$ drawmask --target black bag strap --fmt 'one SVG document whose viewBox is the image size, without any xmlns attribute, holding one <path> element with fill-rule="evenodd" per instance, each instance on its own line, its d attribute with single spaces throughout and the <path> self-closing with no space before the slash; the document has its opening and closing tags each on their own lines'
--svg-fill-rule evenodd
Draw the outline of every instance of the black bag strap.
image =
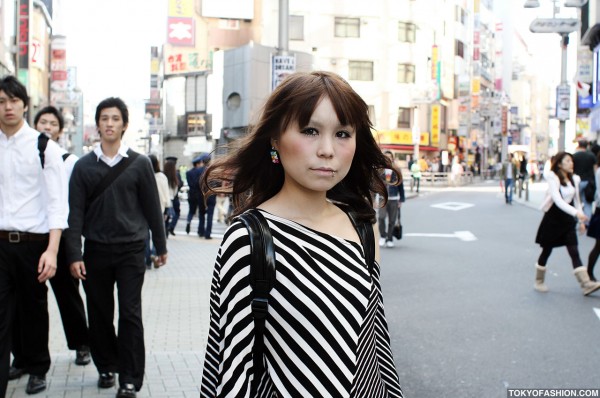
<svg viewBox="0 0 600 398">
<path fill-rule="evenodd" d="M 72 154 L 70 153 L 66 152 L 68 153 L 63 154 L 62 156 L 63 162 L 67 160 L 66 159 Z"/>
<path fill-rule="evenodd" d="M 255 341 L 252 350 L 253 359 L 254 377 L 251 389 L 251 396 L 255 395 L 262 375 L 265 370 L 263 365 L 265 321 L 268 313 L 268 306 L 269 292 L 273 288 L 276 277 L 276 270 L 275 251 L 271 231 L 266 220 L 258 209 L 249 209 L 237 217 L 247 228 L 250 240 L 251 252 L 250 284 L 253 290 L 252 309 L 254 320 Z"/>
<path fill-rule="evenodd" d="M 49 138 L 46 134 L 42 133 L 40 133 L 38 137 L 38 143 L 37 145 L 42 169 L 44 169 L 45 163 L 45 152 Z"/>
<path fill-rule="evenodd" d="M 124 157 L 117 165 L 111 167 L 109 171 L 97 185 L 92 193 L 87 199 L 87 207 L 94 202 L 116 179 L 139 155 L 137 152 L 128 149 L 127 153 L 128 157 Z"/>
<path fill-rule="evenodd" d="M 372 224 L 362 221 L 358 221 L 357 215 L 350 211 L 347 212 L 347 213 L 357 232 L 359 236 L 365 255 L 365 259 L 369 270 L 369 274 L 372 276 L 375 257 L 375 242 L 373 228 Z"/>
</svg>

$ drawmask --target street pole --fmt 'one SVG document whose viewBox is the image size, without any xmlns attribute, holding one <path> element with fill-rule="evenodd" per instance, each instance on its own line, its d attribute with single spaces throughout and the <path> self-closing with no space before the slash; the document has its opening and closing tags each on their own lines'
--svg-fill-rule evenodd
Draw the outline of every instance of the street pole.
<svg viewBox="0 0 600 398">
<path fill-rule="evenodd" d="M 561 86 L 569 86 L 567 79 L 567 49 L 569 41 L 568 33 L 561 33 L 561 74 Z M 561 152 L 565 151 L 566 131 L 566 122 L 563 118 L 559 118 L 559 123 L 558 151 Z M 557 108 L 560 104 L 556 104 Z"/>
<path fill-rule="evenodd" d="M 279 0 L 279 24 L 278 39 L 279 43 L 278 55 L 288 55 L 289 45 L 289 0 Z"/>
</svg>

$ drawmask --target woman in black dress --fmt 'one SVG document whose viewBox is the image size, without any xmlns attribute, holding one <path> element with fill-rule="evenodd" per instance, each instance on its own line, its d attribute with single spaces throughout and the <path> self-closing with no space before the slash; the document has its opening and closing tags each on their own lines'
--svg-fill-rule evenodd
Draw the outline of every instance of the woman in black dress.
<svg viewBox="0 0 600 398">
<path fill-rule="evenodd" d="M 579 194 L 579 176 L 573 174 L 573 158 L 571 154 L 566 152 L 560 152 L 552 158 L 551 169 L 544 176 L 548 183 L 548 190 L 546 198 L 541 207 L 545 212 L 537 233 L 536 241 L 542 248 L 536 267 L 535 289 L 545 293 L 548 289 L 544 282 L 547 261 L 554 247 L 565 246 L 571 258 L 575 276 L 582 288 L 584 295 L 588 295 L 600 288 L 600 284 L 590 280 L 586 269 L 583 265 L 578 250 L 578 243 L 576 229 L 578 222 L 581 234 L 585 231 L 584 221 L 588 218 L 584 215 Z"/>
</svg>

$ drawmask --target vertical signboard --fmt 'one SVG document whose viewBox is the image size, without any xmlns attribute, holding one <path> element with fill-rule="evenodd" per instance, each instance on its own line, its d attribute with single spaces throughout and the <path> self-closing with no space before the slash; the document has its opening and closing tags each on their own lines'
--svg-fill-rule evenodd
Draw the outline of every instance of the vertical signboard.
<svg viewBox="0 0 600 398">
<path fill-rule="evenodd" d="M 66 38 L 63 36 L 54 36 L 51 42 L 50 65 L 50 77 L 51 103 L 56 106 L 60 106 L 68 100 L 66 97 L 66 93 L 68 86 L 68 71 L 66 59 Z"/>
<path fill-rule="evenodd" d="M 272 56 L 272 91 L 289 75 L 296 71 L 296 60 L 294 55 L 289 56 L 277 55 Z"/>
<path fill-rule="evenodd" d="M 30 0 L 18 0 L 19 7 L 18 14 L 18 54 L 17 58 L 18 66 L 18 76 L 22 83 L 24 83 L 27 88 L 28 86 L 29 53 L 30 35 L 30 13 L 31 7 Z"/>
<path fill-rule="evenodd" d="M 570 86 L 567 84 L 563 85 L 559 85 L 556 90 L 556 117 L 558 120 L 565 121 L 569 119 L 570 113 Z"/>
<path fill-rule="evenodd" d="M 440 137 L 440 116 L 441 106 L 436 104 L 431 106 L 431 142 L 432 146 L 438 146 Z"/>
<path fill-rule="evenodd" d="M 169 0 L 168 8 L 167 37 L 167 42 L 172 45 L 177 46 L 189 46 L 193 47 L 195 44 L 195 34 L 194 5 L 193 0 Z"/>
</svg>

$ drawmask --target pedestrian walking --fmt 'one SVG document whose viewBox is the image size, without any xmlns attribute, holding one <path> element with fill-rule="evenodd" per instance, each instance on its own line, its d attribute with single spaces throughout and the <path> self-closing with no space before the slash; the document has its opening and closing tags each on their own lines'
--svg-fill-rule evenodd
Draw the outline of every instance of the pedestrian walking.
<svg viewBox="0 0 600 398">
<path fill-rule="evenodd" d="M 421 169 L 420 163 L 417 159 L 417 161 L 413 161 L 413 162 L 410 166 L 410 170 L 412 177 L 413 180 L 413 184 L 411 184 L 411 193 L 413 190 L 413 186 L 416 187 L 416 191 L 418 194 L 420 189 Z"/>
<path fill-rule="evenodd" d="M 200 197 L 203 202 L 201 207 L 199 205 L 199 217 L 198 236 L 207 239 L 212 239 L 211 235 L 212 231 L 212 226 L 217 195 L 212 194 L 204 195 L 201 192 Z M 206 155 L 202 159 L 203 166 L 198 187 L 200 187 L 200 182 L 206 169 L 210 162 L 210 156 Z"/>
<path fill-rule="evenodd" d="M 142 386 L 145 364 L 144 334 L 141 309 L 141 292 L 145 274 L 144 255 L 144 244 L 150 228 L 157 252 L 159 266 L 167 262 L 166 239 L 157 186 L 150 160 L 128 148 L 121 140 L 130 120 L 128 110 L 122 99 L 111 97 L 100 102 L 96 109 L 95 119 L 100 137 L 100 144 L 91 152 L 84 156 L 75 164 L 69 186 L 69 228 L 66 233 L 67 253 L 71 274 L 83 282 L 87 300 L 91 355 L 99 373 L 98 388 L 112 388 L 115 383 L 115 373 L 119 374 L 120 387 L 116 396 L 120 398 L 133 398 Z M 117 289 L 119 319 L 117 336 L 114 326 L 114 287 L 116 283 Z M 82 256 L 82 235 L 86 238 Z"/>
<path fill-rule="evenodd" d="M 216 261 L 211 292 L 210 330 L 201 388 L 201 397 L 403 397 L 392 356 L 379 281 L 379 253 L 372 196 L 377 193 L 387 201 L 387 192 L 378 172 L 392 166 L 375 142 L 366 104 L 345 80 L 329 71 L 291 74 L 271 94 L 256 125 L 228 154 L 212 161 L 202 181 L 203 191 L 233 193 L 234 217 L 249 209 L 267 224 L 262 231 L 270 230 L 272 237 L 267 246 L 274 249 L 272 275 L 274 284 L 270 292 L 254 301 L 250 278 L 259 277 L 251 272 L 251 256 L 256 254 L 248 231 L 240 220 L 234 220 L 226 232 Z M 228 191 L 210 184 L 214 181 L 229 181 Z M 263 290 L 260 281 L 254 288 Z"/>
<path fill-rule="evenodd" d="M 588 222 L 592 216 L 592 206 L 596 187 L 594 173 L 594 166 L 596 163 L 596 158 L 592 152 L 587 149 L 588 143 L 586 139 L 580 139 L 574 155 L 573 153 L 574 169 L 574 173 L 582 179 L 579 188 L 579 195 L 581 199 L 583 208 L 583 212 L 588 218 Z M 589 186 L 590 195 L 586 195 L 586 188 Z"/>
<path fill-rule="evenodd" d="M 61 317 L 68 348 L 75 351 L 75 365 L 86 365 L 91 362 L 87 321 L 84 304 L 79 291 L 79 280 L 72 277 L 66 257 L 64 235 L 61 239 L 57 259 L 57 272 L 50 281 Z M 64 121 L 58 109 L 51 105 L 40 110 L 34 118 L 34 124 L 37 131 L 45 133 L 54 141 L 58 143 L 63 133 Z M 69 181 L 74 165 L 79 158 L 75 155 L 67 152 L 64 148 L 58 147 L 64 163 L 67 182 Z M 13 369 L 22 370 L 18 365 L 20 356 L 19 349 L 15 347 L 13 341 Z M 16 331 L 14 336 L 20 336 L 20 331 Z"/>
<path fill-rule="evenodd" d="M 402 175 L 400 170 L 394 159 L 392 151 L 385 151 L 384 154 L 389 160 L 392 167 L 384 170 L 382 177 L 387 189 L 388 196 L 386 204 L 378 209 L 378 222 L 380 238 L 379 239 L 379 246 L 391 248 L 394 247 L 393 236 L 394 224 L 399 223 L 401 206 L 405 199 L 405 195 Z"/>
<path fill-rule="evenodd" d="M 171 206 L 171 199 L 168 180 L 167 176 L 161 171 L 158 159 L 153 153 L 148 156 L 150 160 L 153 170 L 159 196 L 159 200 L 161 208 L 161 214 L 163 214 L 163 220 L 166 219 L 165 211 Z M 151 230 L 145 241 L 145 262 L 147 269 L 151 268 L 154 263 L 154 268 L 159 268 L 158 258 L 156 254 L 156 247 L 152 245 L 151 238 Z M 165 233 L 165 238 L 169 235 Z"/>
<path fill-rule="evenodd" d="M 28 394 L 38 393 L 46 389 L 46 377 L 51 361 L 48 347 L 49 331 L 49 317 L 47 303 L 47 281 L 55 275 L 57 267 L 57 256 L 62 230 L 67 227 L 67 178 L 59 146 L 29 126 L 24 117 L 28 108 L 29 100 L 26 88 L 12 75 L 0 79 L 0 157 L 2 164 L 0 171 L 0 292 L 0 398 L 5 396 L 9 377 L 10 351 L 13 346 L 12 338 L 13 326 L 16 321 L 20 335 L 13 345 L 19 349 L 20 370 L 30 375 L 25 389 Z M 45 144 L 44 151 L 39 150 Z"/>
<path fill-rule="evenodd" d="M 167 238 L 169 234 L 176 236 L 174 231 L 180 215 L 180 207 L 179 192 L 183 184 L 180 174 L 176 166 L 177 158 L 171 156 L 166 158 L 163 169 L 168 181 L 169 191 L 171 199 L 171 205 L 167 210 L 167 214 L 165 222 L 165 226 L 167 233 Z"/>
<path fill-rule="evenodd" d="M 588 256 L 587 272 L 591 281 L 596 282 L 597 280 L 594 275 L 594 268 L 600 254 L 600 207 L 596 206 L 594 213 L 589 223 L 587 231 L 587 236 L 595 239 L 595 244 Z M 600 193 L 598 189 L 600 186 L 600 151 L 597 155 L 597 159 L 595 167 L 595 194 L 594 199 L 596 203 L 600 203 Z"/>
<path fill-rule="evenodd" d="M 198 156 L 192 160 L 193 168 L 185 173 L 188 186 L 188 206 L 189 208 L 187 218 L 186 233 L 189 234 L 191 227 L 191 223 L 197 210 L 200 218 L 205 215 L 206 209 L 203 196 L 200 190 L 200 178 L 204 171 L 204 161 L 203 163 L 204 156 Z M 198 236 L 204 236 L 200 234 L 200 229 L 198 231 Z"/>
<path fill-rule="evenodd" d="M 541 292 L 548 291 L 545 281 L 545 277 L 547 261 L 554 247 L 566 246 L 568 253 L 571 258 L 574 274 L 582 289 L 584 295 L 589 295 L 600 288 L 600 284 L 590 281 L 587 270 L 583 265 L 579 255 L 576 228 L 577 224 L 581 234 L 585 229 L 584 223 L 587 218 L 583 212 L 579 195 L 579 186 L 580 180 L 579 176 L 573 173 L 573 156 L 566 152 L 560 152 L 552 158 L 551 169 L 544 176 L 548 183 L 548 191 L 541 207 L 545 213 L 539 226 L 536 237 L 536 242 L 543 248 L 536 265 L 535 289 Z"/>
<path fill-rule="evenodd" d="M 502 162 L 501 171 L 501 178 L 504 182 L 504 186 L 505 200 L 506 204 L 512 204 L 512 200 L 514 191 L 514 180 L 517 175 L 518 171 L 518 165 L 512 153 L 509 153 L 507 161 Z"/>
</svg>

